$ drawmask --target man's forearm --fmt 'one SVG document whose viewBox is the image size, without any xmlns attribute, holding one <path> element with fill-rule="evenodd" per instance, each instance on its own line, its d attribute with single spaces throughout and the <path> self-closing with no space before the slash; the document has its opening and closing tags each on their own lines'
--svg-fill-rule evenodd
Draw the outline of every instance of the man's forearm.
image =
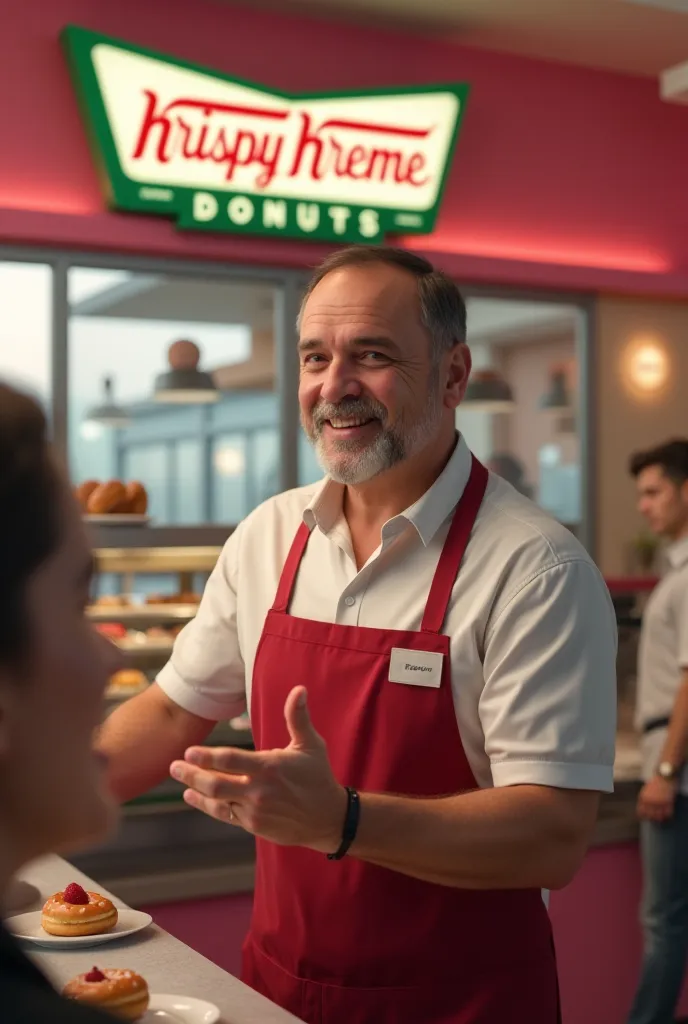
<svg viewBox="0 0 688 1024">
<path fill-rule="evenodd" d="M 560 888 L 569 883 L 583 859 L 596 819 L 600 795 L 591 792 L 558 790 L 547 787 L 526 785 L 469 792 L 456 796 L 429 800 L 361 793 L 361 816 L 357 838 L 351 849 L 351 855 L 371 863 L 427 881 L 452 887 L 471 889 L 506 888 Z"/>
<path fill-rule="evenodd" d="M 685 762 L 688 749 L 688 671 L 684 671 L 681 684 L 673 708 L 666 740 L 661 754 L 660 761 L 669 763 L 676 766 L 680 766 Z"/>
<path fill-rule="evenodd" d="M 149 790 L 167 777 L 170 763 L 182 755 L 187 746 L 202 743 L 216 723 L 192 715 L 173 705 L 155 684 L 143 693 L 125 702 L 108 717 L 98 735 L 97 746 L 109 759 L 108 782 L 117 799 L 124 802 Z"/>
</svg>

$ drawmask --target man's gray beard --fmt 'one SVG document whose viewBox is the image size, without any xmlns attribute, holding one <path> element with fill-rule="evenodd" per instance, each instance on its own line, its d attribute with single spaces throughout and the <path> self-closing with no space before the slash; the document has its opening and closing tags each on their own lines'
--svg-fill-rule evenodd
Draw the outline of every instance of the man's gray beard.
<svg viewBox="0 0 688 1024">
<path fill-rule="evenodd" d="M 358 442 L 343 440 L 336 442 L 336 454 L 326 452 L 322 435 L 315 443 L 315 450 L 318 461 L 324 472 L 335 482 L 347 485 L 358 485 L 368 481 L 407 458 L 404 440 L 396 431 L 382 428 L 375 439 L 362 449 Z M 351 452 L 351 457 L 341 460 L 336 456 Z"/>
<path fill-rule="evenodd" d="M 344 439 L 335 442 L 335 450 L 326 452 L 322 432 L 324 424 L 314 417 L 314 429 L 309 431 L 304 428 L 306 435 L 313 446 L 320 466 L 333 481 L 346 485 L 360 485 L 387 471 L 420 451 L 429 441 L 438 424 L 441 405 L 437 396 L 436 384 L 433 380 L 425 411 L 421 420 L 407 429 L 401 424 L 396 428 L 385 428 L 383 419 L 379 414 L 383 407 L 357 400 L 335 406 L 327 406 L 327 418 L 333 415 L 336 408 L 343 419 L 347 415 L 375 417 L 381 422 L 379 432 L 373 441 L 362 447 L 359 441 Z M 340 462 L 338 455 L 348 453 L 351 457 Z"/>
</svg>

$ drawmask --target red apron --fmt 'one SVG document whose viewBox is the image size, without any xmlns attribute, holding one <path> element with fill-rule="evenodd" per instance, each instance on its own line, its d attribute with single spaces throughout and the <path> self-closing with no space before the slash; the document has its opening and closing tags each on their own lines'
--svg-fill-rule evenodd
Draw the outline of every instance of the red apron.
<svg viewBox="0 0 688 1024">
<path fill-rule="evenodd" d="M 313 851 L 258 840 L 253 922 L 244 948 L 243 977 L 249 985 L 309 1024 L 555 1024 L 559 1020 L 557 976 L 549 918 L 539 890 L 471 891 L 431 884 L 348 857 L 336 863 Z M 441 632 L 451 594 L 487 486 L 487 470 L 474 458 L 469 482 L 457 507 L 435 574 L 419 632 L 338 625 L 292 617 L 287 610 L 309 533 L 302 523 L 284 566 L 273 608 L 268 613 L 256 656 L 250 715 L 256 749 L 280 748 L 290 743 L 282 711 L 288 693 L 297 683 L 306 685 L 312 722 L 326 742 L 333 770 L 339 782 L 362 790 L 432 798 L 478 788 L 460 739 L 451 687 L 450 639 Z M 442 653 L 442 671 L 440 688 L 393 683 L 388 680 L 391 648 Z"/>
</svg>

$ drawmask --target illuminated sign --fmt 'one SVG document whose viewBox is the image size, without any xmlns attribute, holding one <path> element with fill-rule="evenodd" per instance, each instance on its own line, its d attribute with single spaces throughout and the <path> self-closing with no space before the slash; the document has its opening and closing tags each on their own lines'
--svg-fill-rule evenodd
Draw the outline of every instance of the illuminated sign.
<svg viewBox="0 0 688 1024">
<path fill-rule="evenodd" d="M 433 230 L 468 93 L 468 85 L 291 95 L 251 84 L 73 26 L 63 31 L 63 41 L 110 206 L 122 210 L 174 216 L 180 228 L 300 237 L 347 242 L 379 242 L 389 233 L 428 233 Z"/>
</svg>

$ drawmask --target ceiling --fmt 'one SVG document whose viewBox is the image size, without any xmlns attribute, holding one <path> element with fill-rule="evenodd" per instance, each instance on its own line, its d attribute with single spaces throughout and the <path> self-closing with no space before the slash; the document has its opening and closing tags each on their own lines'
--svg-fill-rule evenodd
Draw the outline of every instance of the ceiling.
<svg viewBox="0 0 688 1024">
<path fill-rule="evenodd" d="M 325 17 L 339 17 L 390 28 L 410 28 L 459 44 L 635 74 L 655 76 L 662 70 L 688 60 L 688 0 L 252 0 L 251 7 L 269 8 L 282 13 L 289 10 Z"/>
<path fill-rule="evenodd" d="M 226 324 L 246 324 L 255 332 L 272 332 L 274 305 L 274 288 L 262 283 L 231 280 L 215 281 L 113 271 L 99 271 L 77 281 L 78 287 L 71 289 L 71 315 L 77 317 L 118 318 L 139 321 Z M 482 345 L 519 343 L 564 332 L 574 335 L 577 307 L 544 302 L 468 297 L 466 302 L 469 342 Z"/>
<path fill-rule="evenodd" d="M 230 279 L 222 281 L 143 274 L 132 274 L 117 271 L 112 283 L 102 273 L 99 287 L 72 297 L 71 314 L 78 317 L 112 317 L 141 321 L 145 320 L 220 324 L 247 324 L 255 331 L 272 330 L 275 289 L 263 283 Z"/>
</svg>

